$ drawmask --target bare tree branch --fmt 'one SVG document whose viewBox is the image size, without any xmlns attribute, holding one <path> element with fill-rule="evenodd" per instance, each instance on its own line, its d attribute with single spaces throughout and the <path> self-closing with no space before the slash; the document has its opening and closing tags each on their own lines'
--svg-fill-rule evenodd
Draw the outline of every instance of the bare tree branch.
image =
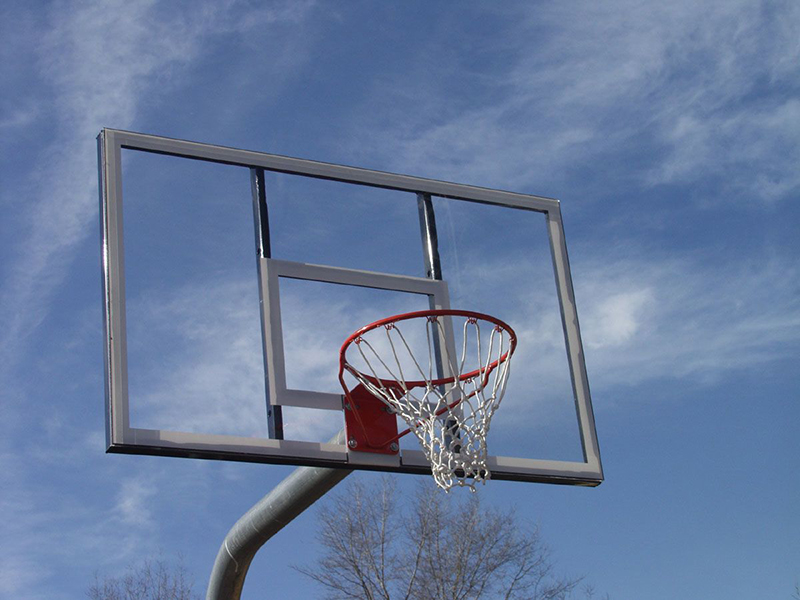
<svg viewBox="0 0 800 600">
<path fill-rule="evenodd" d="M 194 594 L 192 583 L 188 581 L 186 570 L 181 562 L 173 568 L 161 560 L 154 561 L 146 560 L 139 568 L 131 568 L 126 574 L 119 578 L 105 578 L 101 581 L 97 575 L 94 583 L 88 590 L 87 595 L 91 600 L 199 600 L 199 596 Z"/>
<path fill-rule="evenodd" d="M 333 497 L 318 513 L 321 524 L 320 540 L 324 550 L 323 558 L 315 566 L 295 568 L 326 588 L 329 599 L 477 600 L 481 598 L 494 598 L 540 600 L 565 600 L 571 597 L 581 579 L 556 577 L 548 548 L 544 545 L 537 528 L 526 526 L 513 511 L 502 511 L 484 506 L 476 495 L 457 501 L 433 488 L 420 485 L 412 500 L 402 511 L 398 509 L 397 489 L 388 478 L 378 488 L 368 488 L 357 482 Z"/>
</svg>

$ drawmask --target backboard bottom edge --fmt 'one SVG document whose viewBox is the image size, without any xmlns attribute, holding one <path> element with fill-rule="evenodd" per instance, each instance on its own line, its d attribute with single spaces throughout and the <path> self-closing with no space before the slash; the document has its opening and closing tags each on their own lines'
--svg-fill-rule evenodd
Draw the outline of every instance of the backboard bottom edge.
<svg viewBox="0 0 800 600">
<path fill-rule="evenodd" d="M 156 456 L 237 462 L 299 466 L 371 471 L 379 471 L 431 476 L 430 468 L 406 465 L 402 465 L 388 469 L 376 465 L 352 464 L 346 462 L 304 458 L 267 456 L 253 453 L 242 453 L 208 450 L 202 450 L 168 447 L 121 444 L 112 444 L 106 448 L 106 453 L 117 454 Z M 596 487 L 603 482 L 603 478 L 575 477 L 568 477 L 538 474 L 522 474 L 505 472 L 494 470 L 491 475 L 491 480 L 528 482 L 587 487 Z"/>
</svg>

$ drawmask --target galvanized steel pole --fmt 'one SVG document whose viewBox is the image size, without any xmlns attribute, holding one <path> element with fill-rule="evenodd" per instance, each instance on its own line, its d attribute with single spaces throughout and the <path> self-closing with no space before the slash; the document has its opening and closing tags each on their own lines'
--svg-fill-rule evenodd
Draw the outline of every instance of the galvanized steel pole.
<svg viewBox="0 0 800 600">
<path fill-rule="evenodd" d="M 252 508 L 231 528 L 219 550 L 211 575 L 205 600 L 239 600 L 249 566 L 258 550 L 275 534 L 352 472 L 351 470 L 314 467 L 299 467 Z M 343 430 L 331 442 L 344 443 L 345 436 Z"/>
</svg>

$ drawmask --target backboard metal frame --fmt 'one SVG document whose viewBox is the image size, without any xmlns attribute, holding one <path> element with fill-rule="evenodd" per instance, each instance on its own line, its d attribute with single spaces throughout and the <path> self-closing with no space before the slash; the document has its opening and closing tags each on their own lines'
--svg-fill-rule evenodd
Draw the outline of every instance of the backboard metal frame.
<svg viewBox="0 0 800 600">
<path fill-rule="evenodd" d="M 603 475 L 559 202 L 553 199 L 332 164 L 104 128 L 98 137 L 99 176 L 105 339 L 106 435 L 108 452 L 173 456 L 253 462 L 383 470 L 412 473 L 431 473 L 422 451 L 404 449 L 398 457 L 350 451 L 342 444 L 204 434 L 135 428 L 130 425 L 127 364 L 121 151 L 127 149 L 255 169 L 413 193 L 422 198 L 439 197 L 539 212 L 545 215 L 584 460 L 580 462 L 500 457 L 489 458 L 493 479 L 528 481 L 594 486 L 603 481 Z M 281 366 L 282 348 L 274 335 L 280 324 L 280 310 L 275 283 L 279 276 L 426 294 L 434 305 L 446 308 L 449 303 L 446 284 L 439 280 L 399 276 L 275 260 L 262 253 L 258 259 L 265 352 L 274 354 L 266 363 Z M 293 405 L 341 410 L 341 396 L 288 389 L 279 369 L 267 372 L 269 403 L 274 406 Z"/>
</svg>

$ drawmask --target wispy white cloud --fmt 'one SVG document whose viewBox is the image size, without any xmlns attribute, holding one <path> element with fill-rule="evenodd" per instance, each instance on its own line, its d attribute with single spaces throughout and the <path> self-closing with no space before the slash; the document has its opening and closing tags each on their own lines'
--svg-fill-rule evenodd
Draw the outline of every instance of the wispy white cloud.
<svg viewBox="0 0 800 600">
<path fill-rule="evenodd" d="M 800 307 L 795 266 L 782 261 L 727 264 L 711 256 L 687 258 L 649 258 L 633 252 L 574 263 L 573 270 L 590 380 L 598 406 L 616 403 L 618 389 L 650 382 L 679 379 L 687 386 L 706 386 L 735 370 L 758 369 L 783 359 L 800 345 Z M 160 364 L 137 374 L 146 386 L 133 392 L 132 406 L 143 401 L 137 412 L 156 428 L 264 436 L 264 414 L 259 320 L 256 311 L 254 283 L 251 279 L 180 288 L 150 302 L 132 301 L 131 311 L 138 323 L 131 335 L 131 345 L 148 345 L 135 337 L 144 334 L 177 338 L 171 358 L 157 352 Z M 502 318 L 513 324 L 520 338 L 503 410 L 496 416 L 497 425 L 510 432 L 529 426 L 525 419 L 534 416 L 539 427 L 564 427 L 564 436 L 573 435 L 574 411 L 560 315 L 551 285 L 530 287 L 528 276 L 531 267 L 513 263 L 518 258 L 470 264 L 473 285 L 466 294 L 475 305 L 498 304 L 497 288 L 514 301 L 503 305 Z M 335 392 L 336 358 L 341 341 L 353 327 L 404 309 L 392 303 L 371 306 L 335 301 L 324 295 L 290 294 L 282 297 L 288 318 L 284 320 L 285 348 L 295 350 L 288 365 L 298 388 Z M 288 438 L 322 441 L 342 427 L 341 413 L 287 408 L 285 414 Z M 552 274 L 535 272 L 535 281 L 552 281 Z M 204 303 L 189 302 L 204 292 Z"/>
<path fill-rule="evenodd" d="M 800 161 L 797 139 L 796 70 L 791 66 L 800 62 L 800 6 L 790 0 L 766 6 L 742 1 L 699 3 L 683 1 L 656 6 L 631 0 L 620 0 L 612 3 L 567 5 L 529 5 L 496 9 L 508 13 L 503 41 L 491 46 L 483 40 L 464 40 L 474 55 L 498 56 L 493 74 L 474 77 L 469 65 L 457 63 L 460 55 L 440 51 L 434 39 L 421 51 L 438 56 L 429 73 L 393 82 L 383 79 L 369 102 L 380 116 L 368 125 L 383 132 L 367 150 L 380 156 L 393 169 L 468 182 L 545 193 L 570 173 L 595 169 L 607 185 L 615 185 L 623 175 L 614 165 L 624 161 L 626 184 L 692 183 L 712 178 L 716 187 L 705 192 L 704 200 L 780 200 L 797 191 L 799 180 L 794 166 Z M 424 105 L 426 110 L 406 111 L 402 120 L 387 118 L 398 113 L 397 102 L 406 107 Z M 411 84 L 417 94 L 397 93 L 397 87 Z"/>
<path fill-rule="evenodd" d="M 0 118 L 0 130 L 7 130 L 25 127 L 31 124 L 37 116 L 38 112 L 38 108 L 34 106 L 27 106 L 29 107 L 19 108 Z"/>
<path fill-rule="evenodd" d="M 653 183 L 668 183 L 674 181 L 696 181 L 708 175 L 709 163 L 724 161 L 724 171 L 710 174 L 727 177 L 722 189 L 747 198 L 755 197 L 767 201 L 781 200 L 800 190 L 800 175 L 794 167 L 800 160 L 800 103 L 793 98 L 784 101 L 746 110 L 722 111 L 707 116 L 690 112 L 665 125 L 664 138 L 673 150 L 662 163 L 650 171 L 648 180 Z"/>
<path fill-rule="evenodd" d="M 221 35 L 257 32 L 268 36 L 271 27 L 301 22 L 311 3 L 284 2 L 253 10 L 246 2 L 203 2 L 180 7 L 156 0 L 100 2 L 79 0 L 52 2 L 34 19 L 7 18 L 2 31 L 17 27 L 15 47 L 2 45 L 4 91 L 15 94 L 4 99 L 0 127 L 9 137 L 39 126 L 28 138 L 43 140 L 28 174 L 16 173 L 3 188 L 0 205 L 17 211 L 5 220 L 0 288 L 0 377 L 3 381 L 0 475 L 0 542 L 11 550 L 0 562 L 0 597 L 53 599 L 75 596 L 57 578 L 70 568 L 89 570 L 108 564 L 121 565 L 135 556 L 156 553 L 160 538 L 151 525 L 153 511 L 163 510 L 158 491 L 168 483 L 173 490 L 178 478 L 153 470 L 99 482 L 87 473 L 101 472 L 106 464 L 88 466 L 103 442 L 92 432 L 90 452 L 82 442 L 97 421 L 73 423 L 86 406 L 76 399 L 64 413 L 54 407 L 49 417 L 37 418 L 74 390 L 75 380 L 66 377 L 52 387 L 46 399 L 27 396 L 32 370 L 20 379 L 14 369 L 30 359 L 28 339 L 53 312 L 57 291 L 72 274 L 71 265 L 83 242 L 97 238 L 97 172 L 95 138 L 101 127 L 132 128 L 149 104 L 188 80 L 192 66 Z M 52 342 L 53 351 L 70 352 L 73 339 Z M 68 486 L 53 480 L 70 475 Z M 21 16 L 2 7 L 3 16 Z M 37 59 L 31 60 L 31 48 L 37 48 Z M 70 306 L 72 318 L 82 309 Z M 25 49 L 24 63 L 17 52 Z"/>
<path fill-rule="evenodd" d="M 575 264 L 577 297 L 592 387 L 601 399 L 612 389 L 664 378 L 679 378 L 702 386 L 736 369 L 755 368 L 782 358 L 800 339 L 800 309 L 793 267 L 782 263 L 721 265 L 712 261 L 607 257 L 604 261 Z M 135 375 L 141 383 L 132 385 L 132 408 L 141 420 L 137 425 L 179 430 L 264 436 L 265 414 L 260 332 L 253 281 L 247 279 L 173 290 L 169 296 L 131 303 L 131 347 L 149 348 L 153 339 L 170 338 L 174 346 Z M 518 299 L 511 310 L 501 315 L 515 326 L 521 339 L 505 403 L 518 414 L 531 412 L 545 419 L 569 410 L 571 394 L 561 321 L 553 290 L 546 286 L 528 291 L 528 281 L 508 280 L 515 266 L 505 262 L 499 269 L 488 263 L 479 269 L 482 285 L 469 289 L 473 303 L 496 302 L 490 277 L 502 280 L 507 295 Z M 404 311 L 399 305 L 364 306 L 330 301 L 327 296 L 283 296 L 289 318 L 283 320 L 291 387 L 336 392 L 337 350 L 353 323 L 366 324 L 376 317 Z M 320 440 L 341 428 L 341 414 L 288 408 L 286 415 L 293 439 Z M 204 303 L 194 302 L 202 287 Z"/>
<path fill-rule="evenodd" d="M 628 289 L 620 292 L 612 292 L 604 298 L 600 297 L 591 303 L 591 324 L 590 335 L 587 339 L 586 345 L 591 348 L 603 348 L 607 349 L 622 346 L 631 341 L 641 329 L 643 324 L 643 318 L 653 301 L 653 290 L 648 287 Z"/>
<path fill-rule="evenodd" d="M 117 502 L 114 510 L 124 524 L 142 527 L 153 525 L 150 501 L 156 492 L 153 483 L 142 478 L 124 480 L 117 494 Z"/>
<path fill-rule="evenodd" d="M 12 555 L 3 559 L 0 563 L 0 592 L 6 597 L 23 597 L 20 595 L 30 590 L 32 585 L 42 577 L 43 573 L 41 561 L 35 557 L 30 555 Z M 24 596 L 28 598 L 32 596 Z"/>
<path fill-rule="evenodd" d="M 633 259 L 601 264 L 581 265 L 582 277 L 577 286 L 587 358 L 594 388 L 604 390 L 659 378 L 678 378 L 700 384 L 715 380 L 734 370 L 757 368 L 782 359 L 800 343 L 800 310 L 796 266 L 784 262 L 720 264 L 683 260 L 645 261 Z"/>
<path fill-rule="evenodd" d="M 266 412 L 260 320 L 255 276 L 242 280 L 222 278 L 212 283 L 205 281 L 149 293 L 128 301 L 130 387 L 133 426 L 209 433 L 254 436 L 266 436 Z M 296 389 L 341 393 L 338 382 L 338 351 L 345 338 L 357 328 L 384 316 L 409 311 L 409 302 L 425 305 L 424 298 L 401 294 L 388 294 L 379 301 L 361 305 L 342 290 L 332 296 L 321 293 L 307 294 L 291 287 L 282 291 L 284 345 L 288 387 Z M 294 409 L 285 408 L 286 436 L 292 439 L 326 441 L 343 426 L 342 415 L 336 411 Z"/>
<path fill-rule="evenodd" d="M 726 262 L 712 256 L 696 254 L 693 258 L 653 257 L 638 254 L 633 248 L 623 255 L 607 253 L 602 259 L 573 262 L 577 303 L 591 386 L 599 402 L 610 401 L 613 390 L 656 380 L 680 379 L 684 384 L 701 386 L 714 382 L 736 370 L 756 370 L 785 359 L 800 347 L 800 290 L 797 267 L 788 260 Z M 502 305 L 502 317 L 515 327 L 520 340 L 505 401 L 517 414 L 529 411 L 540 419 L 559 409 L 559 403 L 572 397 L 565 355 L 564 335 L 554 290 L 545 285 L 530 291 L 529 265 L 518 258 L 504 261 L 498 269 L 490 259 L 472 270 L 484 274 L 467 295 L 477 305 L 501 306 L 502 300 L 493 292 L 501 286 L 505 297 L 517 299 L 514 304 Z M 535 281 L 553 280 L 539 273 Z M 510 277 L 515 272 L 526 277 Z"/>
<path fill-rule="evenodd" d="M 47 165 L 48 176 L 44 182 L 35 170 L 27 190 L 26 214 L 19 229 L 19 237 L 8 257 L 0 299 L 2 330 L 0 337 L 0 355 L 6 371 L 22 357 L 23 342 L 48 315 L 53 294 L 65 277 L 79 242 L 96 235 L 97 189 L 95 136 L 103 126 L 129 128 L 141 111 L 143 99 L 159 96 L 182 80 L 184 67 L 203 53 L 204 42 L 219 34 L 242 32 L 280 22 L 295 22 L 302 18 L 311 3 L 284 3 L 253 11 L 234 2 L 193 4 L 191 10 L 179 11 L 152 0 L 129 2 L 55 2 L 48 11 L 49 30 L 41 39 L 39 70 L 51 83 L 54 95 L 52 102 L 58 124 L 49 143 L 42 148 L 38 162 Z"/>
<path fill-rule="evenodd" d="M 84 453 L 78 458 L 67 452 L 66 460 L 52 452 L 41 458 L 28 457 L 24 460 L 12 453 L 0 455 L 0 484 L 4 492 L 0 495 L 0 540 L 5 548 L 14 549 L 0 561 L 0 596 L 11 598 L 54 599 L 75 597 L 75 588 L 65 587 L 60 579 L 66 569 L 85 574 L 87 588 L 91 571 L 123 568 L 134 558 L 156 554 L 165 543 L 162 537 L 163 526 L 157 527 L 154 515 L 165 510 L 164 489 L 174 491 L 185 486 L 197 491 L 198 483 L 194 474 L 165 463 L 155 468 L 142 465 L 119 472 L 99 452 Z"/>
<path fill-rule="evenodd" d="M 70 493 L 57 494 L 52 491 L 44 491 L 41 484 L 31 477 L 32 461 L 22 462 L 18 456 L 11 452 L 1 455 L 0 483 L 4 492 L 0 496 L 0 540 L 6 548 L 14 548 L 12 553 L 0 560 L 0 593 L 5 597 L 44 598 L 51 597 L 38 586 L 53 577 L 55 570 L 49 559 L 68 551 L 74 553 L 87 538 L 83 535 L 74 536 L 76 523 L 89 516 L 87 507 L 72 505 Z M 98 519 L 96 514 L 86 521 L 89 528 L 97 528 Z M 58 539 L 60 543 L 54 543 L 54 539 Z"/>
<path fill-rule="evenodd" d="M 251 280 L 207 282 L 186 286 L 141 298 L 131 298 L 129 302 L 129 361 L 131 397 L 137 401 L 132 404 L 133 426 L 211 433 L 243 435 L 265 435 L 266 414 L 260 324 L 255 274 Z"/>
<path fill-rule="evenodd" d="M 0 483 L 4 492 L 0 496 L 0 539 L 6 547 L 22 547 L 23 551 L 16 551 L 0 560 L 0 593 L 6 597 L 14 597 L 30 587 L 32 583 L 47 575 L 48 571 L 45 565 L 40 565 L 34 554 L 26 552 L 27 536 L 32 528 L 42 526 L 43 516 L 30 509 L 35 499 L 17 484 L 20 477 L 18 458 L 11 453 L 4 452 L 0 457 Z"/>
</svg>

